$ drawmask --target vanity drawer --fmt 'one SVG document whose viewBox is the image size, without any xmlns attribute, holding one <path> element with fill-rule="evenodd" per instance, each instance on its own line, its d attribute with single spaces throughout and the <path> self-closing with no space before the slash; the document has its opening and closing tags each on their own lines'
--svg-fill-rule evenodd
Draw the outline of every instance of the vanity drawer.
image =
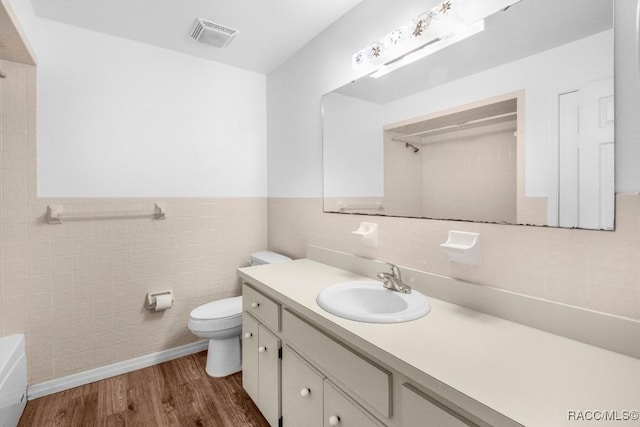
<svg viewBox="0 0 640 427">
<path fill-rule="evenodd" d="M 287 310 L 283 310 L 283 335 L 298 349 L 304 352 L 306 357 L 321 369 L 330 375 L 335 382 L 385 417 L 391 418 L 391 374 L 350 350 L 299 318 Z"/>
<path fill-rule="evenodd" d="M 243 283 L 242 291 L 243 299 L 243 310 L 249 313 L 273 331 L 278 332 L 280 331 L 280 305 L 254 289 Z"/>
<path fill-rule="evenodd" d="M 442 427 L 467 427 L 476 425 L 430 397 L 416 389 L 409 384 L 404 383 L 401 391 L 402 407 L 402 415 L 403 425 L 410 426 L 418 425 Z"/>
</svg>

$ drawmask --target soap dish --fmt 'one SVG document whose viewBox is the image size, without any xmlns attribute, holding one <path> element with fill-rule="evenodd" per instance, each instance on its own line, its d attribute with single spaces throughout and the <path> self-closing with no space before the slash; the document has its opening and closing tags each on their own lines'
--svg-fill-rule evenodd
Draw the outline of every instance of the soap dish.
<svg viewBox="0 0 640 427">
<path fill-rule="evenodd" d="M 354 235 L 358 236 L 361 242 L 365 246 L 374 247 L 378 246 L 378 223 L 361 222 L 358 229 L 350 233 Z"/>
<path fill-rule="evenodd" d="M 447 254 L 450 261 L 472 265 L 480 265 L 481 261 L 479 235 L 478 233 L 458 231 L 448 231 L 448 240 L 440 246 Z"/>
</svg>

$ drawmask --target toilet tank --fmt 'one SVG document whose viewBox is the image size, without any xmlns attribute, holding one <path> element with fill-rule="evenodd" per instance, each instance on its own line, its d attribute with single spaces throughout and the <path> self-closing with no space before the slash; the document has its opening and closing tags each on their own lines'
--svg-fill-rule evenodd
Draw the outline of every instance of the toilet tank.
<svg viewBox="0 0 640 427">
<path fill-rule="evenodd" d="M 254 266 L 255 265 L 273 264 L 291 261 L 292 259 L 283 255 L 274 252 L 268 251 L 259 251 L 251 254 L 250 261 L 250 265 Z"/>
</svg>

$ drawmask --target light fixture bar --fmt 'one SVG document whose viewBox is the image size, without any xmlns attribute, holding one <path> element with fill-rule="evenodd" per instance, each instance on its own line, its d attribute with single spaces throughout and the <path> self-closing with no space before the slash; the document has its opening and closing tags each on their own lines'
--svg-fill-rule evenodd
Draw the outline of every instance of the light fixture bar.
<svg viewBox="0 0 640 427">
<path fill-rule="evenodd" d="M 405 66 L 434 53 L 444 48 L 470 37 L 483 31 L 485 26 L 483 20 L 468 26 L 446 38 L 437 40 L 389 63 L 382 66 L 376 71 L 369 75 L 377 79 L 397 69 Z"/>
<path fill-rule="evenodd" d="M 410 58 L 413 53 L 426 48 L 425 56 L 451 44 L 470 36 L 480 31 L 474 26 L 489 16 L 504 9 L 522 0 L 446 0 L 429 10 L 415 17 L 410 21 L 398 27 L 378 40 L 355 53 L 352 57 L 352 67 L 366 75 L 383 67 L 388 67 L 391 63 L 395 63 L 399 59 Z M 470 32 L 465 32 L 468 27 Z"/>
</svg>

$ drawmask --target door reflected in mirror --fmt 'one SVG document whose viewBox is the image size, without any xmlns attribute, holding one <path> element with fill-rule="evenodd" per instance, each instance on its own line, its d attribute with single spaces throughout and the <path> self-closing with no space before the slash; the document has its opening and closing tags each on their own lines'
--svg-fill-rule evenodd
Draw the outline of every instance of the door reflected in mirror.
<svg viewBox="0 0 640 427">
<path fill-rule="evenodd" d="M 614 219 L 613 1 L 587 2 L 579 0 L 521 2 L 486 19 L 485 31 L 380 78 L 365 77 L 323 96 L 324 211 L 349 213 L 612 230 Z"/>
</svg>

